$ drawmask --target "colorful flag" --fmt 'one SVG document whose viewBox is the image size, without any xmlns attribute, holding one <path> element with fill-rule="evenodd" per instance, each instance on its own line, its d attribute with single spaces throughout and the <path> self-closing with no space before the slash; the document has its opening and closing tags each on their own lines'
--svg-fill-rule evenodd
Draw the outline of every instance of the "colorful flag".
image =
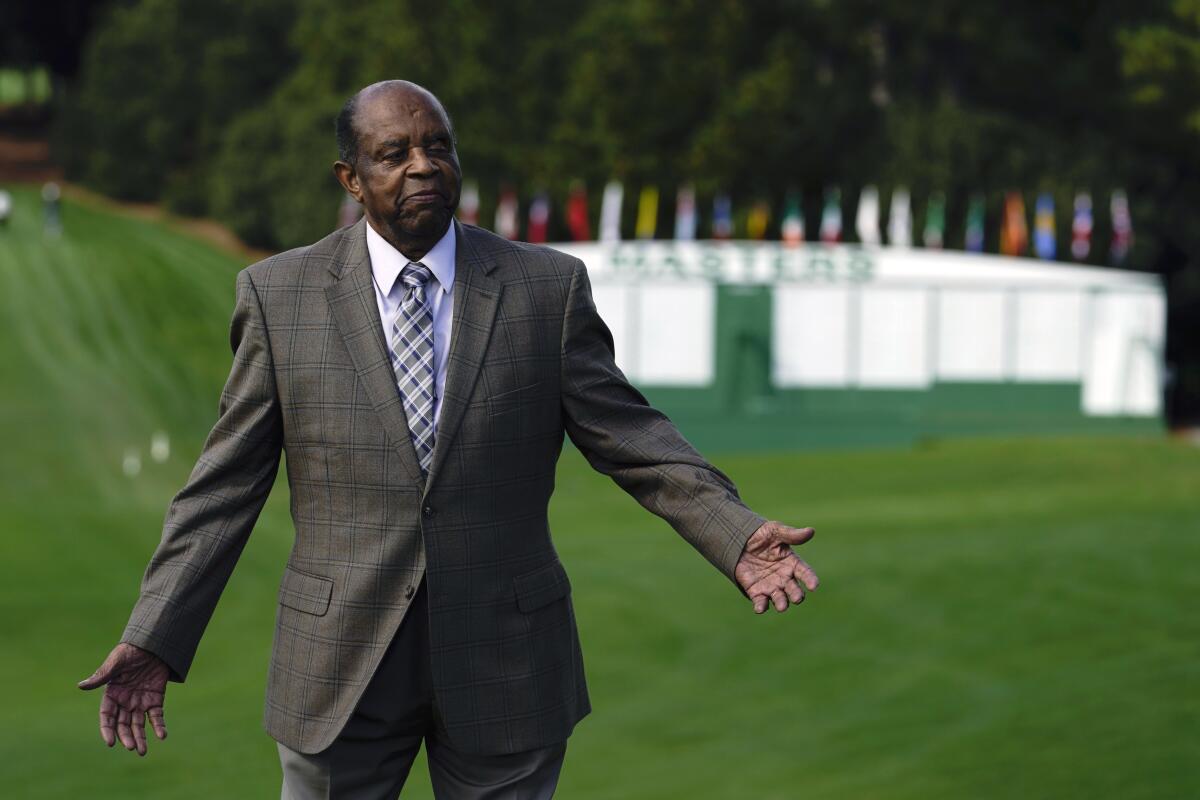
<svg viewBox="0 0 1200 800">
<path fill-rule="evenodd" d="M 530 206 L 527 235 L 527 242 L 541 244 L 547 241 L 550 206 L 549 198 L 545 192 L 538 192 Z"/>
<path fill-rule="evenodd" d="M 944 193 L 935 190 L 929 197 L 927 201 L 922 239 L 924 246 L 929 249 L 943 249 L 945 236 L 945 217 L 946 205 Z"/>
<path fill-rule="evenodd" d="M 610 181 L 605 187 L 603 194 L 600 221 L 600 240 L 607 242 L 621 241 L 621 216 L 623 197 L 623 185 L 616 181 Z"/>
<path fill-rule="evenodd" d="M 1005 255 L 1016 256 L 1025 254 L 1028 249 L 1028 230 L 1025 215 L 1024 201 L 1020 192 L 1010 191 L 1005 195 L 1004 213 L 1000 235 L 1000 252 Z"/>
<path fill-rule="evenodd" d="M 781 226 L 782 238 L 786 245 L 795 246 L 801 244 L 805 238 L 805 230 L 801 198 L 799 191 L 793 189 L 788 192 L 785 202 L 784 215 Z"/>
<path fill-rule="evenodd" d="M 897 186 L 893 191 L 889 212 L 888 227 L 888 241 L 891 246 L 907 248 L 912 246 L 912 224 L 911 201 L 908 189 L 903 186 Z"/>
<path fill-rule="evenodd" d="M 1072 223 L 1072 235 L 1071 250 L 1073 258 L 1078 261 L 1085 261 L 1090 253 L 1092 232 L 1094 226 L 1092 200 L 1090 193 L 1083 191 L 1077 193 L 1074 200 L 1074 213 Z"/>
<path fill-rule="evenodd" d="M 728 194 L 718 194 L 714 197 L 713 206 L 712 235 L 714 239 L 731 239 L 733 232 L 732 205 Z"/>
<path fill-rule="evenodd" d="M 519 235 L 518 213 L 519 213 L 518 201 L 515 191 L 508 187 L 503 187 L 501 191 L 496 210 L 494 229 L 496 233 L 505 238 L 511 240 L 517 239 Z"/>
<path fill-rule="evenodd" d="M 574 180 L 571 185 L 569 192 L 567 212 L 567 222 L 573 241 L 586 241 L 591 239 L 591 235 L 587 204 L 587 195 L 585 186 L 582 181 Z"/>
<path fill-rule="evenodd" d="M 856 217 L 856 232 L 860 242 L 869 245 L 879 245 L 881 240 L 879 194 L 877 188 L 873 185 L 867 185 L 861 190 Z"/>
<path fill-rule="evenodd" d="M 480 199 L 477 182 L 469 181 L 463 185 L 458 211 L 458 218 L 465 224 L 477 225 Z"/>
<path fill-rule="evenodd" d="M 769 204 L 766 200 L 760 199 L 754 202 L 748 214 L 747 221 L 747 237 L 754 240 L 761 240 L 765 238 L 770 216 Z"/>
<path fill-rule="evenodd" d="M 985 239 L 986 211 L 986 200 L 984 194 L 976 193 L 971 195 L 968 201 L 968 206 L 966 218 L 966 228 L 964 240 L 965 249 L 970 252 L 983 252 Z"/>
<path fill-rule="evenodd" d="M 642 188 L 639 198 L 635 234 L 638 239 L 653 239 L 656 232 L 659 195 L 657 187 L 653 186 L 647 186 Z"/>
<path fill-rule="evenodd" d="M 675 222 L 675 232 L 674 239 L 682 241 L 687 241 L 696 239 L 697 218 L 694 189 L 691 184 L 686 184 L 679 187 L 677 194 L 677 200 Z"/>
<path fill-rule="evenodd" d="M 829 187 L 825 191 L 823 208 L 819 231 L 820 241 L 827 243 L 835 243 L 840 241 L 842 233 L 842 217 L 840 189 L 836 187 Z"/>
<path fill-rule="evenodd" d="M 1052 195 L 1048 192 L 1042 192 L 1037 198 L 1035 208 L 1034 249 L 1037 257 L 1046 260 L 1053 260 L 1056 256 L 1056 245 L 1054 211 L 1054 203 Z"/>
<path fill-rule="evenodd" d="M 1127 196 L 1123 190 L 1113 190 L 1110 202 L 1110 210 L 1112 226 L 1111 261 L 1114 266 L 1120 266 L 1125 262 L 1133 243 L 1133 233 L 1131 216 Z"/>
</svg>

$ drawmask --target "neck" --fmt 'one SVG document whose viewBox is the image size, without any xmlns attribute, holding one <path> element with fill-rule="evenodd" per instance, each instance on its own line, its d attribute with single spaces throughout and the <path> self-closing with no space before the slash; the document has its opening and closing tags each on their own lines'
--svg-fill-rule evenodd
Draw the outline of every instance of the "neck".
<svg viewBox="0 0 1200 800">
<path fill-rule="evenodd" d="M 435 234 L 428 236 L 416 236 L 402 231 L 398 231 L 385 224 L 380 224 L 368 218 L 367 222 L 379 235 L 407 259 L 412 262 L 419 261 L 435 246 L 453 223 L 453 219 L 448 220 L 447 225 Z"/>
</svg>

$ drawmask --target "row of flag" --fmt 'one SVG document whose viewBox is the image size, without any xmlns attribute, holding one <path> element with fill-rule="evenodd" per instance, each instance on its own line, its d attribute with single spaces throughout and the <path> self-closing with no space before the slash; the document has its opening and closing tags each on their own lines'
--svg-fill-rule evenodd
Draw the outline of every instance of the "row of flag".
<svg viewBox="0 0 1200 800">
<path fill-rule="evenodd" d="M 1011 256 L 1031 255 L 1051 261 L 1059 257 L 1054 196 L 1046 191 L 1036 198 L 1031 237 L 1023 194 L 1015 191 L 1005 194 L 999 232 L 999 252 Z M 886 221 L 882 217 L 878 188 L 866 185 L 859 196 L 853 228 L 858 241 L 868 245 L 914 246 L 914 218 L 910 193 L 902 186 L 892 192 Z M 1070 243 L 1063 251 L 1079 262 L 1092 256 L 1094 223 L 1092 195 L 1082 190 L 1074 196 Z M 1115 189 L 1108 198 L 1111 223 L 1110 261 L 1117 266 L 1125 262 L 1132 245 L 1133 231 L 1126 192 Z M 597 240 L 620 241 L 624 187 L 614 180 L 606 185 L 602 197 Z M 573 241 L 593 240 L 586 189 L 578 180 L 570 185 L 564 221 Z M 946 197 L 938 191 L 928 198 L 919 242 L 927 249 L 943 249 L 946 245 Z M 841 192 L 836 188 L 826 189 L 816 235 L 824 243 L 842 242 L 845 235 Z M 696 239 L 699 219 L 695 190 L 688 184 L 677 190 L 673 238 L 686 241 Z M 659 190 L 653 186 L 642 187 L 636 209 L 635 238 L 652 240 L 659 235 Z M 985 196 L 976 193 L 969 198 L 965 216 L 964 250 L 983 252 L 987 218 Z M 793 245 L 805 242 L 807 231 L 799 191 L 787 193 L 780 223 L 781 240 Z M 492 228 L 505 238 L 518 239 L 520 234 L 519 200 L 515 191 L 508 187 L 501 191 Z M 529 204 L 525 240 L 535 243 L 548 242 L 551 210 L 550 195 L 540 191 Z M 733 206 L 729 194 L 718 194 L 713 198 L 711 236 L 715 239 L 731 239 L 734 231 Z M 771 219 L 771 205 L 759 199 L 746 211 L 745 236 L 758 240 L 766 238 Z M 479 224 L 479 193 L 477 184 L 468 183 L 463 190 L 458 214 L 464 222 Z"/>
</svg>

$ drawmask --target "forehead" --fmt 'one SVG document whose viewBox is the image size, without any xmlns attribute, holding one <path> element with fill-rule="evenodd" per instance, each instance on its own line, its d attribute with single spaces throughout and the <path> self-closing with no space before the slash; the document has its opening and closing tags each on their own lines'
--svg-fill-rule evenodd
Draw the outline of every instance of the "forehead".
<svg viewBox="0 0 1200 800">
<path fill-rule="evenodd" d="M 422 93 L 409 90 L 385 90 L 374 92 L 360 100 L 355 117 L 355 124 L 361 141 L 368 146 L 374 143 L 397 139 L 419 139 L 438 134 L 448 134 L 448 126 L 444 113 L 436 101 Z"/>
</svg>

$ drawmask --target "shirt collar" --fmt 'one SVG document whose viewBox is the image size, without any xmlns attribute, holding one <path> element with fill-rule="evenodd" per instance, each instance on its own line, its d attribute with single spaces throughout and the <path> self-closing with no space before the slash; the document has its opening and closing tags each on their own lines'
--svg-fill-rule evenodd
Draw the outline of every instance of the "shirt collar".
<svg viewBox="0 0 1200 800">
<path fill-rule="evenodd" d="M 389 294 L 404 267 L 409 263 L 408 259 L 381 236 L 368 222 L 366 226 L 367 245 L 373 274 L 384 295 Z M 448 294 L 452 291 L 455 273 L 456 246 L 455 225 L 452 220 L 446 232 L 430 251 L 420 260 L 432 273 L 443 293 Z"/>
</svg>

